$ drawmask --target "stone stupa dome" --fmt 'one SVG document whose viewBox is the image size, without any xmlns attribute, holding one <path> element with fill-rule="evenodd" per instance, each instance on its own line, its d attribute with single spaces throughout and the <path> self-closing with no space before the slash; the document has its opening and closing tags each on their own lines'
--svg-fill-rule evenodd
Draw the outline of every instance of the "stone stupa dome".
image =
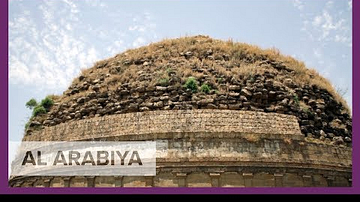
<svg viewBox="0 0 360 202">
<path fill-rule="evenodd" d="M 177 158 L 164 156 L 157 159 L 157 175 L 153 177 L 72 177 L 16 177 L 9 182 L 13 186 L 185 186 L 324 186 L 351 186 L 351 154 L 352 118 L 347 104 L 336 92 L 328 80 L 319 75 L 315 70 L 307 69 L 304 64 L 288 56 L 283 56 L 275 49 L 264 50 L 252 45 L 212 39 L 206 36 L 196 36 L 176 39 L 169 39 L 143 47 L 126 51 L 111 58 L 97 62 L 93 67 L 83 70 L 80 76 L 74 79 L 69 88 L 61 96 L 51 96 L 54 102 L 47 112 L 32 117 L 26 130 L 23 141 L 70 141 L 109 140 L 113 141 L 144 140 L 154 140 L 168 143 L 168 153 L 178 153 Z"/>
</svg>

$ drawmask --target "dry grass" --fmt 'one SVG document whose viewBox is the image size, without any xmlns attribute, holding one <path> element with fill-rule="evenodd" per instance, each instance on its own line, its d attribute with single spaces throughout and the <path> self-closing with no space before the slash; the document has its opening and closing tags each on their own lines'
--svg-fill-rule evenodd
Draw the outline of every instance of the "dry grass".
<svg viewBox="0 0 360 202">
<path fill-rule="evenodd" d="M 302 101 L 300 101 L 299 104 L 301 110 L 305 112 L 308 112 L 311 107 L 307 105 L 307 104 Z"/>
<path fill-rule="evenodd" d="M 147 46 L 135 49 L 128 50 L 111 58 L 97 62 L 91 68 L 82 70 L 82 75 L 85 76 L 87 81 L 97 79 L 99 75 L 112 74 L 106 80 L 108 87 L 122 83 L 133 83 L 139 79 L 139 72 L 151 74 L 153 78 L 148 85 L 156 85 L 160 79 L 166 76 L 166 70 L 170 68 L 174 72 L 181 77 L 182 81 L 191 76 L 200 78 L 207 74 L 210 80 L 215 84 L 218 79 L 219 75 L 227 78 L 252 75 L 257 73 L 261 74 L 266 71 L 271 72 L 275 72 L 279 71 L 266 64 L 260 64 L 259 61 L 273 61 L 277 63 L 282 64 L 287 68 L 295 72 L 291 75 L 294 81 L 298 86 L 311 85 L 315 85 L 322 89 L 327 90 L 339 102 L 344 106 L 347 112 L 349 112 L 349 107 L 343 98 L 338 94 L 329 81 L 321 76 L 315 70 L 306 68 L 303 62 L 296 60 L 289 56 L 282 55 L 279 50 L 274 48 L 262 50 L 258 46 L 235 42 L 233 40 L 223 41 L 214 39 L 204 36 L 196 36 L 194 37 L 184 37 L 176 39 L 166 39 L 160 42 L 151 44 Z M 193 71 L 194 68 L 200 68 L 208 70 L 213 69 L 217 71 L 218 75 L 213 75 L 208 72 L 201 73 Z M 180 55 L 192 51 L 192 56 L 188 58 Z M 119 73 L 114 73 L 110 71 L 114 66 L 118 67 Z M 78 85 L 79 79 L 75 79 L 71 85 Z M 210 55 L 221 60 L 216 60 L 208 58 L 210 51 Z M 144 61 L 152 63 L 147 66 L 142 65 Z"/>
<path fill-rule="evenodd" d="M 66 103 L 74 99 L 79 99 L 77 98 L 88 96 L 86 95 L 90 92 L 84 91 L 82 91 L 74 95 L 70 96 L 62 96 L 61 99 L 58 99 L 59 103 L 60 102 Z M 56 102 L 55 99 L 54 102 Z"/>
<path fill-rule="evenodd" d="M 121 83 L 122 79 L 122 76 L 120 75 L 115 75 L 106 80 L 106 85 L 113 86 L 111 85 L 116 85 L 120 83 Z"/>
<path fill-rule="evenodd" d="M 337 122 L 337 120 L 334 120 L 330 122 L 330 126 L 334 128 L 342 129 L 346 129 L 346 125 L 342 124 Z"/>
<path fill-rule="evenodd" d="M 184 77 L 188 77 L 192 76 L 194 72 L 190 69 L 183 69 L 185 70 L 181 71 L 181 75 Z"/>
</svg>

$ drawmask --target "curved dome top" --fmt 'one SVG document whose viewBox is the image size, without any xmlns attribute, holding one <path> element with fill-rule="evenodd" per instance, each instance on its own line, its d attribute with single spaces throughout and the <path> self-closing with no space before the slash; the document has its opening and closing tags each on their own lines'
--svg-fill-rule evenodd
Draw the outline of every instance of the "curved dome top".
<svg viewBox="0 0 360 202">
<path fill-rule="evenodd" d="M 126 51 L 111 58 L 97 62 L 93 67 L 83 70 L 80 76 L 74 79 L 70 87 L 60 96 L 51 96 L 55 104 L 44 114 L 40 114 L 31 118 L 30 123 L 25 135 L 30 135 L 35 130 L 73 120 L 84 119 L 100 116 L 133 112 L 161 110 L 198 109 L 215 109 L 248 110 L 289 114 L 297 117 L 303 135 L 336 144 L 342 144 L 350 146 L 352 134 L 352 120 L 346 102 L 338 95 L 329 82 L 314 70 L 306 68 L 304 64 L 288 56 L 283 56 L 275 49 L 264 50 L 252 45 L 212 39 L 206 36 L 197 36 L 174 39 L 168 39 L 139 48 Z"/>
</svg>

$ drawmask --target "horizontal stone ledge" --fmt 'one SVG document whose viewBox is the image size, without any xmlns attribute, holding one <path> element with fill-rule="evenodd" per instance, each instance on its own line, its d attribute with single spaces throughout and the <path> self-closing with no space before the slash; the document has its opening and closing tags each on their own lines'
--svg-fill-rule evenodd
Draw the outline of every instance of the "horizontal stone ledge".
<svg viewBox="0 0 360 202">
<path fill-rule="evenodd" d="M 216 139 L 229 140 L 236 142 L 241 141 L 244 139 L 250 142 L 256 142 L 262 139 L 284 141 L 285 139 L 289 139 L 304 142 L 304 136 L 300 135 L 286 134 L 267 134 L 257 133 L 259 134 L 240 132 L 213 132 L 200 131 L 196 132 L 175 132 L 153 133 L 149 133 L 151 132 L 140 134 L 132 133 L 119 135 L 118 133 L 113 136 L 97 137 L 83 137 L 80 139 L 72 139 L 69 141 L 140 141 L 163 140 L 180 140 L 184 138 L 191 138 L 195 141 L 197 140 L 206 141 L 206 140 L 213 141 L 216 137 Z M 320 144 L 314 143 L 318 145 Z"/>
<path fill-rule="evenodd" d="M 308 166 L 315 167 L 322 167 L 344 169 L 351 169 L 352 165 L 351 164 L 345 165 L 340 165 L 339 162 L 340 159 L 333 158 L 335 159 L 332 161 L 323 161 L 317 160 L 319 161 L 309 160 L 295 160 L 290 158 L 285 160 L 273 159 L 258 158 L 257 160 L 251 160 L 251 158 L 246 158 L 246 159 L 234 157 L 232 158 L 217 158 L 208 157 L 204 158 L 158 158 L 156 159 L 157 165 L 161 166 L 164 165 L 179 165 L 177 164 L 186 165 L 215 165 L 219 164 L 229 166 L 245 166 L 252 165 L 264 166 L 273 165 L 278 167 L 282 167 L 290 165 L 308 167 Z"/>
<path fill-rule="evenodd" d="M 235 162 L 221 162 L 221 164 L 218 162 L 197 162 L 197 164 L 190 164 L 183 162 L 179 163 L 179 162 L 164 162 L 160 163 L 157 163 L 157 169 L 167 169 L 171 170 L 184 169 L 214 169 L 221 168 L 224 170 L 229 170 L 232 168 L 236 168 L 248 170 L 275 170 L 279 169 L 292 170 L 304 170 L 306 171 L 315 170 L 323 172 L 326 171 L 331 173 L 332 172 L 348 173 L 352 174 L 352 167 L 341 167 L 330 165 L 325 164 L 321 165 L 315 165 L 303 163 L 299 163 L 285 162 L 280 163 L 276 162 L 270 163 L 272 162 L 240 162 L 236 164 L 232 164 Z"/>
<path fill-rule="evenodd" d="M 171 133 L 197 133 L 205 132 L 208 133 L 249 133 L 253 134 L 284 135 L 301 136 L 300 128 L 295 116 L 273 113 L 256 112 L 252 111 L 230 110 L 204 109 L 197 109 L 193 110 L 177 110 L 140 112 L 123 114 L 112 115 L 64 123 L 54 126 L 46 127 L 39 131 L 35 131 L 30 135 L 24 137 L 23 141 L 72 141 L 120 136 Z"/>
</svg>

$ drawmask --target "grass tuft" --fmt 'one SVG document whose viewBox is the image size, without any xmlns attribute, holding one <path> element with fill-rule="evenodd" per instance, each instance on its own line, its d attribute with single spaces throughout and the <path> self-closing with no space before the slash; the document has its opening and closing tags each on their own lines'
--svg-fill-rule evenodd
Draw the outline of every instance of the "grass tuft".
<svg viewBox="0 0 360 202">
<path fill-rule="evenodd" d="M 198 88 L 196 79 L 193 77 L 189 77 L 186 81 L 185 85 L 183 86 L 188 89 L 189 89 L 193 92 L 197 92 L 197 88 Z"/>
</svg>

